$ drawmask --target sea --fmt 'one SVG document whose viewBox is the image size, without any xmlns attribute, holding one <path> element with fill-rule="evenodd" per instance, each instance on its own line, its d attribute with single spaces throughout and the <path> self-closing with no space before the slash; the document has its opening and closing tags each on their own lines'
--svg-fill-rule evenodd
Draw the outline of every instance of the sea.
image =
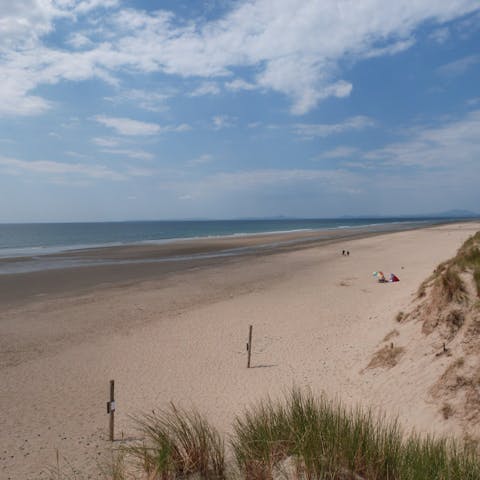
<svg viewBox="0 0 480 480">
<path fill-rule="evenodd" d="M 283 219 L 200 220 L 166 221 L 140 221 L 73 223 L 40 223 L 0 224 L 0 274 L 68 266 L 68 258 L 63 258 L 62 263 L 41 261 L 43 256 L 49 256 L 74 250 L 104 247 L 143 244 L 162 244 L 187 239 L 213 238 L 303 231 L 315 231 L 345 229 L 385 227 L 406 228 L 451 221 L 456 219 L 438 218 L 395 218 L 391 218 Z M 28 259 L 28 262 L 11 261 L 18 258 Z"/>
</svg>

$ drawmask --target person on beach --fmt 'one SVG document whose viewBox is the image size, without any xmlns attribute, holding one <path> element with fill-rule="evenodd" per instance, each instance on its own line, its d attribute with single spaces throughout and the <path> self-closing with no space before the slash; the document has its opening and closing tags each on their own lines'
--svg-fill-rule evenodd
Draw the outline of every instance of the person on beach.
<svg viewBox="0 0 480 480">
<path fill-rule="evenodd" d="M 342 250 L 342 256 L 346 255 L 345 254 L 345 250 Z"/>
<path fill-rule="evenodd" d="M 349 251 L 348 252 L 347 250 L 346 255 L 349 256 Z"/>
</svg>

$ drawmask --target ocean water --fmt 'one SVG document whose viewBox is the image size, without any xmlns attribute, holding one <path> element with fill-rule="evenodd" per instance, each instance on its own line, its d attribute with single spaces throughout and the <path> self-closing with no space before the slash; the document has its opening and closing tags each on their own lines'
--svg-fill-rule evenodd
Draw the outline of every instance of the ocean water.
<svg viewBox="0 0 480 480">
<path fill-rule="evenodd" d="M 412 226 L 444 222 L 449 219 L 427 218 L 366 218 L 362 219 L 293 219 L 239 220 L 171 221 L 100 222 L 94 223 L 42 223 L 20 224 L 0 224 L 0 274 L 31 271 L 48 268 L 67 268 L 71 266 L 78 266 L 78 261 L 63 256 L 61 260 L 52 260 L 50 255 L 73 250 L 123 245 L 166 243 L 182 239 L 252 235 L 264 233 L 345 229 L 351 229 L 370 226 L 374 229 L 380 226 L 384 227 Z M 226 252 L 218 252 L 222 256 Z"/>
<path fill-rule="evenodd" d="M 0 224 L 0 258 L 56 253 L 72 249 L 92 248 L 92 247 L 164 242 L 180 239 L 231 236 L 278 232 L 305 231 L 362 227 L 373 225 L 405 223 L 411 224 L 434 223 L 440 220 L 432 218 L 394 218 L 366 219 L 279 219 L 257 220 L 216 220 L 194 221 L 146 221 L 124 222 L 67 223 Z"/>
</svg>

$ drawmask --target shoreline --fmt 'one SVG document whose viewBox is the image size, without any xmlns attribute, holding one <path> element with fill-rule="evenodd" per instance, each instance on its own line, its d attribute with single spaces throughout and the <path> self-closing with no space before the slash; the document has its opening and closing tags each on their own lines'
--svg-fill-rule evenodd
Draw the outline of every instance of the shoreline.
<svg viewBox="0 0 480 480">
<path fill-rule="evenodd" d="M 109 252 L 121 251 L 123 253 L 136 250 L 150 252 L 160 249 L 175 249 L 183 244 L 189 245 L 227 242 L 234 244 L 257 239 L 265 239 L 274 243 L 273 239 L 278 238 L 281 242 L 283 237 L 301 240 L 302 237 L 315 239 L 318 235 L 322 236 L 337 232 L 344 232 L 367 231 L 377 232 L 399 231 L 453 223 L 465 223 L 469 221 L 461 219 L 457 220 L 446 219 L 436 220 L 426 219 L 415 221 L 411 220 L 390 222 L 381 222 L 363 225 L 356 225 L 315 228 L 302 228 L 287 230 L 266 231 L 184 237 L 176 237 L 153 240 L 140 240 L 129 243 L 121 242 L 115 242 L 103 244 L 37 246 L 29 247 L 10 247 L 0 250 L 0 267 L 4 264 L 20 262 L 35 259 L 67 258 L 72 256 L 78 258 L 89 258 L 89 252 L 94 253 L 96 258 L 101 258 L 101 252 L 107 253 L 105 258 L 109 259 Z M 13 252 L 2 255 L 2 251 Z M 268 242 L 265 246 L 269 246 Z"/>
<path fill-rule="evenodd" d="M 90 248 L 33 257 L 14 257 L 0 258 L 0 305 L 12 306 L 41 297 L 56 295 L 62 296 L 77 292 L 87 292 L 95 289 L 128 283 L 156 280 L 162 276 L 197 268 L 211 267 L 233 262 L 249 257 L 258 257 L 330 244 L 345 242 L 398 232 L 432 228 L 443 225 L 453 225 L 466 222 L 447 222 L 439 224 L 417 225 L 410 224 L 383 224 L 367 227 L 355 227 L 344 229 L 287 232 L 271 234 L 261 234 L 210 238 L 184 239 L 161 244 L 137 244 Z"/>
</svg>

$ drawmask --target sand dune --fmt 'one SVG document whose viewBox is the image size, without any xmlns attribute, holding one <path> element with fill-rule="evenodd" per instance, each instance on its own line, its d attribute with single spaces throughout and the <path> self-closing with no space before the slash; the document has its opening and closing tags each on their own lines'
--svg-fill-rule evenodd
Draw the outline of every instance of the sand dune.
<svg viewBox="0 0 480 480">
<path fill-rule="evenodd" d="M 428 392 L 433 381 L 446 369 L 446 359 L 425 354 L 414 347 L 418 331 L 414 322 L 405 325 L 400 337 L 390 340 L 405 350 L 403 361 L 387 371 L 365 368 L 385 337 L 394 330 L 397 312 L 407 310 L 419 285 L 441 261 L 453 256 L 465 239 L 480 228 L 478 223 L 463 223 L 347 240 L 263 256 L 248 257 L 200 268 L 194 266 L 142 282 L 113 283 L 95 291 L 41 295 L 3 309 L 0 315 L 1 380 L 0 413 L 0 478 L 38 479 L 44 466 L 54 463 L 56 449 L 76 467 L 93 472 L 97 460 L 106 455 L 108 382 L 112 378 L 116 380 L 117 398 L 116 428 L 118 437 L 135 437 L 128 414 L 153 409 L 171 400 L 185 407 L 193 405 L 210 417 L 221 430 L 228 428 L 234 415 L 259 397 L 280 395 L 292 385 L 307 386 L 350 404 L 357 403 L 384 410 L 390 416 L 398 415 L 404 426 L 421 431 L 462 435 L 462 424 L 453 417 L 446 421 Z M 401 281 L 396 284 L 377 284 L 370 273 L 378 269 L 398 274 Z M 254 326 L 252 367 L 247 370 L 245 346 L 250 323 Z M 351 251 L 349 258 L 341 255 L 343 247 Z"/>
</svg>

